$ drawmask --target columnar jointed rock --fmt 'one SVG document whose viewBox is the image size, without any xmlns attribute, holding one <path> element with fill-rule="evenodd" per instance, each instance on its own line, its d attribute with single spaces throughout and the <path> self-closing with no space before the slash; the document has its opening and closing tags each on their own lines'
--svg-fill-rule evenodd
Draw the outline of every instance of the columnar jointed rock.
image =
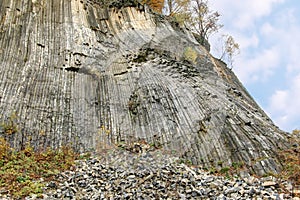
<svg viewBox="0 0 300 200">
<path fill-rule="evenodd" d="M 275 126 L 249 95 L 235 76 L 224 64 L 214 59 L 195 39 L 191 33 L 149 12 L 147 7 L 137 6 L 120 7 L 115 5 L 105 8 L 97 1 L 61 0 L 48 1 L 44 0 L 1 0 L 0 8 L 0 118 L 5 121 L 14 112 L 17 116 L 18 132 L 7 135 L 4 128 L 1 133 L 16 147 L 21 147 L 28 141 L 37 148 L 48 146 L 56 147 L 69 144 L 79 151 L 96 150 L 106 143 L 131 142 L 137 140 L 145 140 L 149 143 L 161 146 L 166 150 L 176 151 L 178 155 L 186 157 L 196 164 L 211 166 L 221 162 L 225 165 L 242 162 L 252 171 L 261 174 L 271 171 L 278 171 L 281 165 L 276 155 L 276 151 L 286 146 L 286 135 Z"/>
</svg>

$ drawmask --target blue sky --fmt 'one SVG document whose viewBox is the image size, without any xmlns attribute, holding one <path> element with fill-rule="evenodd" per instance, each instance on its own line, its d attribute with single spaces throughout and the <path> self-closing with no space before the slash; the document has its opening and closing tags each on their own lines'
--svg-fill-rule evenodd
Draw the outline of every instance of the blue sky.
<svg viewBox="0 0 300 200">
<path fill-rule="evenodd" d="M 228 34 L 233 36 L 235 40 L 240 46 L 240 54 L 236 56 L 233 66 L 233 70 L 253 97 L 257 102 L 271 118 L 282 130 L 289 131 L 296 129 L 300 129 L 300 34 L 300 0 L 211 0 L 209 3 L 212 10 L 217 11 L 221 14 L 221 22 L 224 26 L 218 33 L 213 35 L 210 41 L 212 45 L 211 53 L 217 57 L 220 51 L 220 38 L 222 34 Z"/>
</svg>

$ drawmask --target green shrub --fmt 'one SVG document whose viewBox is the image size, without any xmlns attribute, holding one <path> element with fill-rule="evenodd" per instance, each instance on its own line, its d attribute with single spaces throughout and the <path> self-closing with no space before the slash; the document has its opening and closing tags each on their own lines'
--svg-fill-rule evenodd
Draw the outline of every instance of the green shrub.
<svg viewBox="0 0 300 200">
<path fill-rule="evenodd" d="M 242 162 L 234 162 L 233 161 L 232 166 L 234 169 L 239 169 L 243 167 L 244 165 L 244 163 Z"/>
<path fill-rule="evenodd" d="M 223 174 L 227 173 L 230 169 L 230 167 L 225 167 L 221 168 L 222 169 L 218 172 L 222 174 Z"/>
</svg>

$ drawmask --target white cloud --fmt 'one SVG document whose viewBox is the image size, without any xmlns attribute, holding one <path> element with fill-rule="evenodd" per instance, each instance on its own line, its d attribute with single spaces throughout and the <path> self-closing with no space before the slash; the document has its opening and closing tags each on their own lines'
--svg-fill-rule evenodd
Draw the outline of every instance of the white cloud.
<svg viewBox="0 0 300 200">
<path fill-rule="evenodd" d="M 264 23 L 260 28 L 260 33 L 261 35 L 259 39 L 264 40 L 265 44 L 274 44 L 281 48 L 280 49 L 281 53 L 280 52 L 281 59 L 284 63 L 284 67 L 286 68 L 288 76 L 295 76 L 300 70 L 299 64 L 300 50 L 299 48 L 300 44 L 300 20 L 297 24 L 295 21 L 295 16 L 291 16 L 293 12 L 295 14 L 294 10 L 290 12 L 288 8 L 280 13 L 279 17 L 274 20 L 273 25 L 269 22 Z M 283 16 L 285 12 L 287 16 Z"/>
<path fill-rule="evenodd" d="M 220 34 L 228 33 L 233 36 L 240 46 L 241 54 L 235 58 L 234 70 L 242 81 L 244 83 L 250 84 L 251 83 L 266 81 L 272 75 L 274 70 L 279 67 L 280 63 L 281 50 L 281 41 L 277 38 L 281 38 L 281 34 L 276 36 L 274 33 L 274 28 L 272 24 L 268 22 L 263 23 L 260 27 L 260 23 L 254 23 L 259 21 L 261 17 L 269 15 L 272 13 L 272 7 L 276 4 L 283 3 L 285 0 L 247 0 L 241 1 L 224 0 L 220 1 L 211 1 L 212 9 L 220 11 L 223 14 L 222 18 L 226 29 L 221 30 Z M 211 41 L 213 46 L 212 53 L 217 56 L 220 55 L 220 46 L 215 38 L 219 36 L 216 35 Z M 265 43 L 269 43 L 269 46 L 264 46 Z"/>
<path fill-rule="evenodd" d="M 279 3 L 282 3 L 286 0 L 245 0 L 241 1 L 231 0 L 224 0 L 220 1 L 215 1 L 211 2 L 212 7 L 221 13 L 225 21 L 231 21 L 231 25 L 236 28 L 240 29 L 244 29 L 251 28 L 255 25 L 255 20 L 264 16 L 266 16 L 270 14 L 272 10 L 272 6 Z"/>
<path fill-rule="evenodd" d="M 273 34 L 275 31 L 276 33 L 275 27 L 274 27 L 268 22 L 266 23 L 265 23 L 261 26 L 260 31 L 260 33 L 264 36 L 269 36 Z"/>
<path fill-rule="evenodd" d="M 252 90 L 261 90 L 262 86 L 267 92 L 257 92 L 259 100 L 265 106 L 265 110 L 280 128 L 291 131 L 293 129 L 300 128 L 300 66 L 299 62 L 300 54 L 300 5 L 296 2 L 288 2 L 285 0 L 246 0 L 242 1 L 228 0 L 211 1 L 212 9 L 218 11 L 222 14 L 221 18 L 225 28 L 219 34 L 231 34 L 240 45 L 241 50 L 241 54 L 236 57 L 233 70 L 245 85 L 252 88 Z M 266 96 L 266 94 L 274 94 L 270 96 Z M 211 46 L 215 46 L 213 42 Z"/>
<path fill-rule="evenodd" d="M 257 48 L 260 42 L 260 40 L 256 34 L 252 34 L 252 36 L 248 37 L 247 36 L 239 35 L 236 37 L 236 40 L 239 41 L 240 46 L 241 50 L 252 47 L 256 48 L 256 46 Z"/>
<path fill-rule="evenodd" d="M 262 82 L 267 81 L 269 77 L 273 74 L 275 69 L 279 66 L 280 60 L 280 49 L 276 46 L 274 46 L 268 49 L 265 49 L 260 52 L 254 53 L 256 52 L 251 52 L 247 54 L 246 53 L 241 55 L 241 56 L 236 59 L 235 67 L 234 69 L 240 79 L 245 83 Z"/>
<path fill-rule="evenodd" d="M 221 8 L 224 10 L 228 9 L 232 12 L 228 12 L 222 11 L 227 14 L 221 17 L 225 17 L 225 29 L 220 34 L 228 33 L 234 36 L 235 40 L 240 44 L 241 54 L 236 59 L 234 70 L 243 83 L 248 84 L 269 80 L 272 75 L 276 73 L 274 70 L 285 68 L 287 74 L 281 74 L 284 76 L 293 77 L 295 73 L 300 72 L 299 62 L 300 52 L 299 46 L 300 46 L 300 24 L 299 19 L 295 16 L 297 13 L 295 8 L 283 7 L 283 9 L 276 12 L 277 13 L 272 12 L 272 6 L 285 2 L 282 0 L 269 0 L 261 1 L 255 0 L 253 1 L 247 0 L 242 3 L 240 1 L 236 2 L 232 0 L 225 0 L 223 1 L 213 1 L 214 5 L 213 9 Z M 254 21 L 258 22 L 249 30 L 248 27 L 235 27 L 231 25 L 234 18 L 245 19 L 243 16 L 247 16 L 253 25 Z M 216 49 L 212 48 L 213 54 L 217 56 Z M 213 47 L 218 45 L 212 39 Z M 267 15 L 272 15 L 272 18 L 270 17 L 261 18 Z"/>
<path fill-rule="evenodd" d="M 286 111 L 287 106 L 287 102 L 289 94 L 289 92 L 287 91 L 282 90 L 278 90 L 275 92 L 276 93 L 272 95 L 270 103 L 271 109 L 273 112 L 277 112 L 280 111 L 280 112 L 284 110 Z"/>
<path fill-rule="evenodd" d="M 300 27 L 292 27 L 284 33 L 282 34 L 283 35 L 285 45 L 283 51 L 285 51 L 284 58 L 284 59 L 288 60 L 287 67 L 287 71 L 289 76 L 293 76 L 296 73 L 300 72 L 299 58 L 300 58 L 300 33 Z"/>
<path fill-rule="evenodd" d="M 271 97 L 269 106 L 267 110 L 270 115 L 274 117 L 274 121 L 282 128 L 286 130 L 290 131 L 293 129 L 300 128 L 300 100 L 299 102 L 300 96 L 300 74 L 298 74 L 291 82 L 289 86 L 290 87 L 285 90 L 279 90 L 274 93 Z"/>
</svg>

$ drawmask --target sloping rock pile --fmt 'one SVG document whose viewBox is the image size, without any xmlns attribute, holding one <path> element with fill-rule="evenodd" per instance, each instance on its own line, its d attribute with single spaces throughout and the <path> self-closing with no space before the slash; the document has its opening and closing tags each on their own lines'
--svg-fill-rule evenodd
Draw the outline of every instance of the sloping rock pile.
<svg viewBox="0 0 300 200">
<path fill-rule="evenodd" d="M 181 163 L 179 159 L 169 154 L 166 154 L 160 150 L 141 153 L 134 153 L 129 151 L 117 149 L 113 149 L 103 154 L 106 156 L 99 156 L 84 160 L 77 161 L 76 169 L 59 174 L 56 180 L 46 184 L 44 195 L 44 199 L 79 199 L 83 200 L 92 199 L 190 199 L 277 199 L 299 199 L 296 197 L 293 198 L 291 192 L 285 191 L 279 186 L 279 181 L 271 177 L 258 179 L 252 176 L 236 177 L 227 177 L 214 175 L 209 172 L 196 167 L 191 167 Z M 286 182 L 285 184 L 287 188 L 292 189 L 290 184 Z M 28 199 L 35 199 L 35 197 L 29 197 Z"/>
</svg>

